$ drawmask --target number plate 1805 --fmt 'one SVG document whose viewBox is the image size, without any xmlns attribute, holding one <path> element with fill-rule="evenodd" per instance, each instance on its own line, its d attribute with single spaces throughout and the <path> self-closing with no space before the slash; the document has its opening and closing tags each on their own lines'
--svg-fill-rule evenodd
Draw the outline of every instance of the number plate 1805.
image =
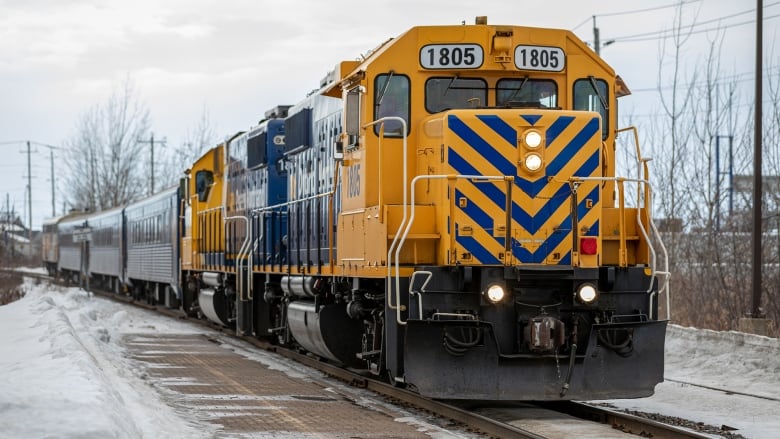
<svg viewBox="0 0 780 439">
<path fill-rule="evenodd" d="M 431 44 L 423 47 L 420 52 L 420 63 L 423 68 L 428 69 L 476 69 L 482 66 L 484 58 L 484 53 L 482 47 L 476 44 Z"/>
<path fill-rule="evenodd" d="M 561 48 L 554 47 L 538 46 L 520 45 L 515 48 L 515 64 L 518 69 L 527 70 L 553 71 L 558 72 L 562 71 L 565 67 L 565 54 Z"/>
</svg>

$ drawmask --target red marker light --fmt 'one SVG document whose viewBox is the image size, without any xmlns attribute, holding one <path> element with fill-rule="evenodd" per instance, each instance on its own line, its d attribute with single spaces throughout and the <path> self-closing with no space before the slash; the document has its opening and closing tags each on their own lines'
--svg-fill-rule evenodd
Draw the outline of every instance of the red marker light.
<svg viewBox="0 0 780 439">
<path fill-rule="evenodd" d="M 580 253 L 586 255 L 595 255 L 597 252 L 597 237 L 584 237 L 580 239 Z"/>
</svg>

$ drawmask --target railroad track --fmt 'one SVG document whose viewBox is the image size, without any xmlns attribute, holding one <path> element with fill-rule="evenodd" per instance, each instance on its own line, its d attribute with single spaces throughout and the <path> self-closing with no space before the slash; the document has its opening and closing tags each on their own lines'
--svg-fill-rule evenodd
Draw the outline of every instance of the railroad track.
<svg viewBox="0 0 780 439">
<path fill-rule="evenodd" d="M 473 404 L 459 402 L 451 403 L 427 398 L 410 391 L 322 361 L 309 355 L 285 348 L 254 337 L 238 335 L 208 320 L 188 318 L 179 311 L 135 300 L 131 297 L 97 290 L 92 292 L 106 298 L 167 315 L 174 318 L 186 320 L 217 331 L 229 338 L 243 341 L 257 348 L 276 353 L 313 368 L 356 387 L 367 389 L 391 399 L 451 420 L 466 428 L 492 437 L 503 438 L 520 438 L 543 439 L 555 436 L 546 436 L 511 424 L 506 420 L 500 420 L 477 413 Z M 539 408 L 581 419 L 583 423 L 595 422 L 608 425 L 617 430 L 642 437 L 665 438 L 711 438 L 711 436 L 645 418 L 579 402 L 564 401 L 560 402 L 534 404 Z M 21 271 L 14 271 L 18 274 L 48 282 L 56 282 L 47 275 Z M 479 403 L 478 407 L 483 410 L 488 406 Z M 9 272 L 14 270 L 4 268 L 0 270 Z"/>
<path fill-rule="evenodd" d="M 700 384 L 678 379 L 668 378 L 665 377 L 664 380 L 670 382 L 701 388 L 720 392 L 731 395 L 737 395 L 772 401 L 780 402 L 780 398 L 776 398 L 768 396 L 763 395 L 759 395 L 736 391 Z"/>
</svg>

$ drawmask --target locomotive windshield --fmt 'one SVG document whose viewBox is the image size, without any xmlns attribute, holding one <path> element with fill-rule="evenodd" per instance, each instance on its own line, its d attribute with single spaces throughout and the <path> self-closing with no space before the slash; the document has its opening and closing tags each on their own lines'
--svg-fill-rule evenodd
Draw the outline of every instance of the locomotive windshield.
<svg viewBox="0 0 780 439">
<path fill-rule="evenodd" d="M 435 113 L 452 109 L 460 109 L 491 106 L 487 98 L 489 88 L 485 80 L 477 78 L 440 77 L 429 79 L 426 83 L 425 105 L 428 112 Z M 510 78 L 500 79 L 495 85 L 495 105 L 499 107 L 552 108 L 558 107 L 556 82 L 552 80 L 536 79 L 525 78 Z"/>
<path fill-rule="evenodd" d="M 479 107 L 483 107 L 487 105 L 487 84 L 483 79 L 469 78 L 460 78 L 456 77 L 442 77 L 427 79 L 425 89 L 425 102 L 426 110 L 430 113 L 436 113 L 451 109 L 459 109 Z"/>
<path fill-rule="evenodd" d="M 526 77 L 522 78 L 502 79 L 498 81 L 496 88 L 496 106 L 517 107 L 557 108 L 557 86 L 555 81 L 547 80 L 529 79 Z"/>
<path fill-rule="evenodd" d="M 605 80 L 591 78 L 581 79 L 574 82 L 574 110 L 591 111 L 600 113 L 602 121 L 602 138 L 606 140 L 608 133 L 608 99 L 608 86 Z"/>
</svg>

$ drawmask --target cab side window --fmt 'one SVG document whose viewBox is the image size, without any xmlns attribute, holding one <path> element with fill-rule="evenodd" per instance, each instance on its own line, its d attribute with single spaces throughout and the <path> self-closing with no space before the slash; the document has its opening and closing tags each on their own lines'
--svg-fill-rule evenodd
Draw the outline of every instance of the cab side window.
<svg viewBox="0 0 780 439">
<path fill-rule="evenodd" d="M 601 114 L 602 126 L 602 139 L 606 139 L 609 127 L 609 104 L 610 100 L 607 82 L 600 79 L 591 78 L 578 79 L 574 84 L 573 96 L 574 98 L 574 110 L 587 111 L 593 111 Z"/>
<path fill-rule="evenodd" d="M 210 189 L 213 183 L 213 172 L 205 170 L 201 170 L 196 173 L 195 179 L 196 181 L 196 191 L 200 202 L 204 202 L 207 200 Z"/>
<path fill-rule="evenodd" d="M 344 129 L 347 136 L 347 142 L 346 149 L 358 148 L 359 144 L 361 121 L 360 115 L 363 98 L 363 87 L 357 86 L 350 89 L 347 93 L 344 113 L 345 125 Z"/>
<path fill-rule="evenodd" d="M 374 87 L 374 119 L 377 120 L 384 117 L 400 117 L 406 121 L 407 136 L 410 129 L 409 123 L 410 107 L 410 82 L 408 77 L 392 73 L 379 75 L 375 78 Z M 401 122 L 396 120 L 384 121 L 384 133 L 385 137 L 402 137 L 404 133 L 402 132 L 403 126 Z M 374 126 L 374 131 L 378 136 L 380 129 L 380 123 Z"/>
</svg>

